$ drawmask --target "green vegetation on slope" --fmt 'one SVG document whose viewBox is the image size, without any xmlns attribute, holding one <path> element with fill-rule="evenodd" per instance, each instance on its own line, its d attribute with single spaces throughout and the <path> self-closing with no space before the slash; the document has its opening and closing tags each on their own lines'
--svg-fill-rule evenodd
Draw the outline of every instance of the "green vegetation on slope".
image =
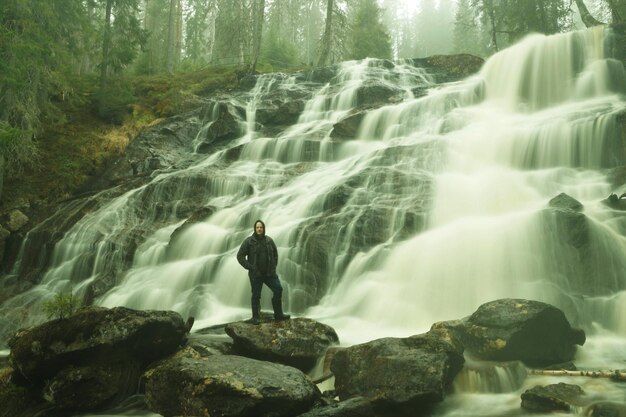
<svg viewBox="0 0 626 417">
<path fill-rule="evenodd" d="M 16 208 L 26 208 L 30 206 L 43 206 L 69 197 L 73 191 L 93 175 L 97 174 L 107 160 L 122 154 L 128 144 L 142 129 L 175 114 L 190 110 L 199 104 L 198 96 L 207 96 L 220 91 L 236 89 L 238 77 L 236 69 L 222 67 L 182 73 L 132 77 L 116 80 L 110 94 L 115 98 L 103 114 L 98 115 L 96 96 L 97 80 L 94 76 L 75 79 L 71 98 L 55 97 L 54 101 L 63 114 L 59 121 L 44 126 L 43 131 L 36 139 L 35 143 L 38 148 L 38 157 L 35 163 L 28 165 L 20 172 L 13 172 L 6 179 L 4 193 L 0 202 L 0 213 Z"/>
</svg>

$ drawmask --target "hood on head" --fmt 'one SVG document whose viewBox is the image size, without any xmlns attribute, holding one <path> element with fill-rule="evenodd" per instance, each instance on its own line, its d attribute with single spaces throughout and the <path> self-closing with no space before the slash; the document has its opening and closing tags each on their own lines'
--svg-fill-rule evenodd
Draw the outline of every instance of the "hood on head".
<svg viewBox="0 0 626 417">
<path fill-rule="evenodd" d="M 263 235 L 267 234 L 266 233 L 266 228 L 265 223 L 261 220 L 256 220 L 253 224 L 253 235 L 256 235 L 256 227 L 257 223 L 261 223 L 263 226 Z"/>
</svg>

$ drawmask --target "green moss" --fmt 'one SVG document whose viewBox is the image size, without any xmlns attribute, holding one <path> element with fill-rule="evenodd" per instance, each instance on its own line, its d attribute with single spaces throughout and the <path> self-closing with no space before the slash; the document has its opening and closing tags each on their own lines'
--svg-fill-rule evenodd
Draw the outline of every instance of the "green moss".
<svg viewBox="0 0 626 417">
<path fill-rule="evenodd" d="M 123 153 L 126 146 L 142 129 L 155 123 L 163 118 L 188 110 L 200 104 L 196 96 L 212 94 L 219 91 L 228 91 L 237 88 L 237 75 L 234 67 L 203 68 L 202 70 L 150 76 L 140 76 L 125 78 L 122 88 L 128 90 L 121 101 L 117 101 L 102 118 L 97 115 L 96 92 L 98 88 L 97 76 L 76 77 L 71 93 L 54 97 L 55 104 L 62 113 L 61 117 L 46 122 L 44 131 L 36 137 L 35 142 L 40 157 L 22 171 L 5 178 L 5 186 L 0 204 L 0 213 L 17 206 L 19 202 L 25 201 L 41 205 L 65 199 L 84 182 L 99 172 L 107 161 Z"/>
</svg>

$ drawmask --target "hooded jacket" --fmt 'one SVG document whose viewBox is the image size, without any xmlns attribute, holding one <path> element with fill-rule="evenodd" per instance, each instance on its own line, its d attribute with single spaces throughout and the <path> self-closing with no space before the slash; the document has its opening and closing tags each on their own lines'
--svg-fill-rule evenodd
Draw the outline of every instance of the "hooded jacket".
<svg viewBox="0 0 626 417">
<path fill-rule="evenodd" d="M 244 268 L 248 270 L 248 274 L 250 278 L 261 277 L 259 255 L 265 252 L 268 256 L 267 269 L 267 275 L 275 275 L 278 258 L 277 248 L 273 240 L 265 234 L 258 236 L 254 229 L 252 235 L 246 238 L 240 247 L 237 256 L 237 260 Z M 265 225 L 262 221 L 258 220 L 253 224 L 255 225 L 260 222 L 263 226 L 265 232 Z M 262 246 L 265 245 L 265 251 Z"/>
</svg>

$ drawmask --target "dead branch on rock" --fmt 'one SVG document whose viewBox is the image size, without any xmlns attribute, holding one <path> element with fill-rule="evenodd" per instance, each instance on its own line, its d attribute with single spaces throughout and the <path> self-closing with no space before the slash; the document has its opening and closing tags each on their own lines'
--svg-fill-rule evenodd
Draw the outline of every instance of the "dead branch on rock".
<svg viewBox="0 0 626 417">
<path fill-rule="evenodd" d="M 626 382 L 626 371 L 622 370 L 595 370 L 591 371 L 587 370 L 574 371 L 568 370 L 551 370 L 531 369 L 527 372 L 532 375 L 559 376 L 569 376 L 571 377 L 580 376 L 598 378 L 607 378 L 619 382 Z"/>
</svg>

